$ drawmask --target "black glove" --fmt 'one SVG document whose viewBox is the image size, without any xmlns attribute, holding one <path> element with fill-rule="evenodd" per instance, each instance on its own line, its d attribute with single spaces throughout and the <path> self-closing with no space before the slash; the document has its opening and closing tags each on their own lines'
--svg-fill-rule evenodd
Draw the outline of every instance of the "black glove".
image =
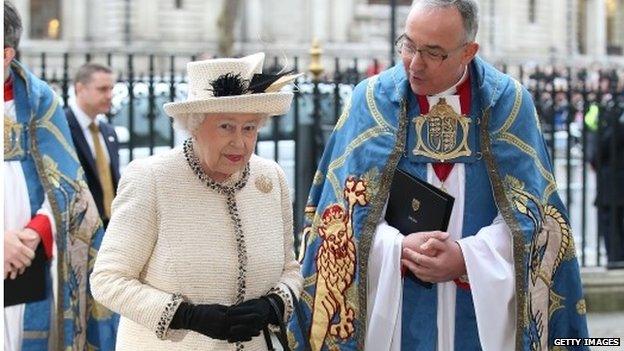
<svg viewBox="0 0 624 351">
<path fill-rule="evenodd" d="M 194 331 L 215 339 L 226 340 L 228 339 L 229 322 L 227 313 L 228 307 L 219 304 L 203 305 L 192 305 L 183 301 L 178 308 L 169 326 L 172 329 L 186 329 Z"/>
<path fill-rule="evenodd" d="M 241 341 L 249 341 L 254 336 L 258 336 L 262 330 L 268 323 L 277 324 L 283 313 L 283 303 L 280 297 L 274 294 L 255 299 L 249 300 L 237 305 L 229 307 L 228 316 L 230 324 L 228 342 Z M 275 302 L 281 312 L 279 316 L 275 313 L 274 309 L 268 299 Z"/>
</svg>

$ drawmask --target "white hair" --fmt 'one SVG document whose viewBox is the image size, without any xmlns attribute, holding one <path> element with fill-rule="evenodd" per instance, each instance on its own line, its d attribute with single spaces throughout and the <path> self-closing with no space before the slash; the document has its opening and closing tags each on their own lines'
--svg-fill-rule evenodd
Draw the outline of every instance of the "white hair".
<svg viewBox="0 0 624 351">
<path fill-rule="evenodd" d="M 173 126 L 177 129 L 188 133 L 194 135 L 204 121 L 207 116 L 207 113 L 188 113 L 178 115 L 173 118 Z M 262 128 L 266 123 L 270 116 L 262 113 L 260 123 L 258 129 Z"/>
</svg>

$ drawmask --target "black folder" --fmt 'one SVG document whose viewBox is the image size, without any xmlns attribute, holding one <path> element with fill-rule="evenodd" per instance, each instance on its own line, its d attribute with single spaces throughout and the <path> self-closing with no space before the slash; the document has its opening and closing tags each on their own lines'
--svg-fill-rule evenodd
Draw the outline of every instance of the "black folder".
<svg viewBox="0 0 624 351">
<path fill-rule="evenodd" d="M 385 218 L 388 224 L 399 230 L 404 235 L 406 235 L 417 232 L 438 230 L 443 231 L 447 230 L 455 198 L 434 186 L 407 173 L 397 168 L 395 172 L 391 186 Z M 431 283 L 424 282 L 410 274 L 420 284 L 428 288 L 432 287 Z"/>
<path fill-rule="evenodd" d="M 45 271 L 47 266 L 44 248 L 40 243 L 35 252 L 35 257 L 29 267 L 25 270 L 23 274 L 12 280 L 8 278 L 4 280 L 4 306 L 6 307 L 23 303 L 27 303 L 44 300 L 46 297 L 46 278 Z"/>
</svg>

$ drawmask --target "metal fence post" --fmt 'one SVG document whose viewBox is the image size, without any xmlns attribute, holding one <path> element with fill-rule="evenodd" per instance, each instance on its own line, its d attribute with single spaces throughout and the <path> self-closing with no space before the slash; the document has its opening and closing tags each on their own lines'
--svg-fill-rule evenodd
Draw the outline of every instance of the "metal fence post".
<svg viewBox="0 0 624 351">
<path fill-rule="evenodd" d="M 149 155 L 153 155 L 155 144 L 155 131 L 154 127 L 155 121 L 155 103 L 154 80 L 154 54 L 149 54 L 148 79 L 148 111 L 147 115 L 149 132 Z"/>
<path fill-rule="evenodd" d="M 175 72 L 175 56 L 171 54 L 170 59 L 170 70 L 169 75 L 170 73 L 169 88 L 169 101 L 174 103 L 176 95 Z M 175 134 L 173 126 L 173 122 L 171 117 L 167 117 L 171 123 L 170 124 L 170 147 L 174 149 L 175 143 Z"/>
<path fill-rule="evenodd" d="M 300 110 L 299 105 L 301 92 L 295 87 L 293 101 L 294 124 L 293 128 L 294 150 L 295 157 L 294 170 L 294 192 L 293 207 L 294 229 L 294 243 L 295 251 L 298 251 L 300 240 L 300 233 L 302 229 L 303 215 L 303 210 L 306 201 L 307 189 L 302 189 L 303 174 L 301 171 L 302 162 L 300 156 L 301 144 L 302 142 L 300 136 Z M 299 69 L 299 57 L 294 57 L 294 69 L 297 73 Z"/>
<path fill-rule="evenodd" d="M 129 154 L 129 160 L 132 161 L 133 160 L 134 138 L 134 90 L 134 75 L 133 58 L 133 54 L 128 54 L 127 60 L 128 74 L 128 95 L 129 99 L 128 112 L 128 126 L 130 137 L 128 142 Z"/>
<path fill-rule="evenodd" d="M 47 81 L 46 76 L 46 53 L 44 52 L 42 52 L 40 58 L 41 56 L 41 74 L 40 78 L 44 81 Z"/>
<path fill-rule="evenodd" d="M 315 170 L 317 168 L 319 159 L 321 157 L 323 145 L 323 137 L 321 125 L 321 95 L 319 87 L 320 78 L 324 70 L 321 60 L 323 50 L 322 52 L 319 41 L 315 39 L 310 50 L 311 61 L 310 63 L 309 70 L 313 76 L 313 82 L 314 86 L 313 91 L 313 112 L 312 114 L 314 130 L 314 134 L 312 154 L 312 158 Z"/>
<path fill-rule="evenodd" d="M 68 106 L 69 90 L 69 55 L 67 52 L 63 54 L 63 75 L 61 87 L 62 89 L 62 97 L 64 104 L 64 106 Z"/>
</svg>

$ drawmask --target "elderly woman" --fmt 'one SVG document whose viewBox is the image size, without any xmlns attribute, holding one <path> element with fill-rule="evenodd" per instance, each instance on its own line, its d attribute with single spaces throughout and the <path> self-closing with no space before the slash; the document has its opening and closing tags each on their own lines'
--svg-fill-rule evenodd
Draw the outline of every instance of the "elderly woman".
<svg viewBox="0 0 624 351">
<path fill-rule="evenodd" d="M 91 276 L 92 291 L 96 300 L 122 316 L 117 337 L 117 350 L 267 350 L 267 341 L 259 334 L 269 326 L 289 319 L 293 309 L 293 294 L 298 295 L 303 285 L 298 263 L 294 258 L 291 202 L 284 173 L 276 163 L 253 155 L 259 129 L 269 116 L 285 114 L 292 100 L 292 93 L 278 92 L 281 87 L 294 81 L 292 75 L 273 76 L 260 74 L 265 54 L 260 53 L 239 59 L 218 59 L 188 63 L 189 92 L 187 101 L 165 104 L 164 110 L 174 118 L 175 124 L 193 135 L 182 146 L 163 154 L 131 162 L 121 179 L 110 222 Z"/>
</svg>

